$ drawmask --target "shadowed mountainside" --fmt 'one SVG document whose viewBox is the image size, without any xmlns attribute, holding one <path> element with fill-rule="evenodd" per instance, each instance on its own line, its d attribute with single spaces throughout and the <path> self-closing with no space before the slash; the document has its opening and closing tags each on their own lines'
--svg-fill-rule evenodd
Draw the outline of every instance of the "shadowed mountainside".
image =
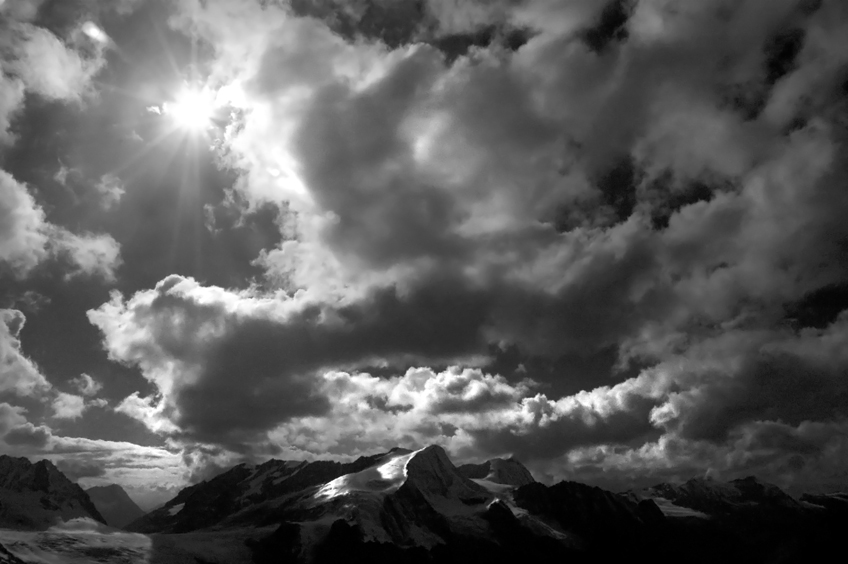
<svg viewBox="0 0 848 564">
<path fill-rule="evenodd" d="M 122 528 L 144 515 L 144 511 L 136 505 L 123 488 L 115 483 L 104 486 L 98 486 L 87 489 L 86 492 L 109 526 Z"/>
<path fill-rule="evenodd" d="M 0 527 L 29 530 L 42 530 L 58 522 L 83 517 L 91 518 L 101 523 L 105 523 L 104 519 L 83 489 L 78 485 L 72 482 L 47 459 L 32 463 L 25 458 L 16 458 L 0 454 Z"/>
</svg>

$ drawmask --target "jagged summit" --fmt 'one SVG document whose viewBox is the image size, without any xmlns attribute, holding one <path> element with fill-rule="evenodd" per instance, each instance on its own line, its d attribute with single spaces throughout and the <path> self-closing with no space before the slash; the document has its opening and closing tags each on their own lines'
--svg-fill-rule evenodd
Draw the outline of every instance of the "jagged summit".
<svg viewBox="0 0 848 564">
<path fill-rule="evenodd" d="M 71 481 L 50 461 L 44 459 L 32 464 L 28 459 L 0 455 L 0 523 L 0 527 L 20 529 L 44 529 L 59 522 L 81 517 L 88 517 L 105 524 L 104 519 L 83 489 Z"/>
<path fill-rule="evenodd" d="M 422 493 L 461 500 L 481 500 L 489 496 L 487 490 L 462 475 L 453 464 L 443 448 L 436 445 L 432 445 L 411 454 L 406 467 L 407 483 L 414 484 Z"/>
<path fill-rule="evenodd" d="M 452 463 L 443 448 L 435 444 L 416 451 L 410 451 L 406 449 L 393 449 L 384 455 L 376 458 L 374 464 L 357 472 L 343 475 L 320 488 L 314 497 L 327 499 L 357 492 L 379 494 L 393 493 L 403 486 L 415 488 L 423 494 L 463 500 L 472 499 L 481 499 L 487 496 L 486 490 L 463 476 Z"/>
<path fill-rule="evenodd" d="M 536 481 L 526 467 L 513 457 L 511 456 L 507 458 L 499 458 L 491 459 L 480 464 L 464 464 L 457 469 L 466 477 L 477 480 L 483 480 L 493 483 L 518 487 L 533 483 Z"/>
</svg>

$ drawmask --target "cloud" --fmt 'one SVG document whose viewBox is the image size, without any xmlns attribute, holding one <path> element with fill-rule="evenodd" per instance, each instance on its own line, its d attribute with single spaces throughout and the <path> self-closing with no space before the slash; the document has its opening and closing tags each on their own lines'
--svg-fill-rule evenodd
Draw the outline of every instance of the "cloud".
<svg viewBox="0 0 848 564">
<path fill-rule="evenodd" d="M 101 197 L 101 205 L 103 209 L 108 210 L 116 206 L 125 192 L 124 185 L 118 177 L 110 174 L 106 174 L 101 177 L 100 181 L 96 184 L 95 189 Z"/>
<path fill-rule="evenodd" d="M 121 264 L 119 244 L 110 236 L 105 234 L 76 234 L 48 222 L 42 209 L 33 198 L 26 186 L 4 171 L 0 170 L 0 244 L 0 264 L 8 268 L 19 277 L 25 277 L 39 264 L 53 256 L 65 257 L 73 269 L 69 276 L 80 274 L 101 277 L 108 281 L 114 281 L 116 268 Z"/>
<path fill-rule="evenodd" d="M 49 237 L 45 231 L 45 218 L 43 210 L 37 204 L 25 187 L 4 171 L 0 169 L 0 221 L 0 261 L 8 265 L 15 271 L 25 274 L 46 257 Z"/>
<path fill-rule="evenodd" d="M 27 23 L 12 22 L 6 26 L 5 38 L 0 45 L 10 52 L 11 56 L 3 62 L 3 70 L 20 78 L 28 90 L 50 99 L 61 100 L 81 100 L 93 76 L 101 69 L 105 62 L 99 44 L 92 57 L 87 57 L 65 44 L 49 30 Z"/>
<path fill-rule="evenodd" d="M 16 456 L 23 456 L 34 460 L 47 459 L 52 461 L 73 480 L 87 481 L 87 486 L 105 483 L 118 483 L 144 497 L 160 503 L 184 486 L 188 470 L 179 451 L 173 452 L 162 448 L 142 446 L 128 442 L 97 440 L 78 437 L 67 437 L 55 435 L 50 428 L 44 425 L 35 425 L 27 420 L 25 409 L 0 401 L 0 440 L 4 446 L 4 452 Z"/>
<path fill-rule="evenodd" d="M 399 37 L 340 31 L 331 23 L 252 2 L 182 3 L 176 22 L 211 44 L 210 83 L 219 85 L 235 116 L 223 133 L 220 160 L 241 176 L 233 188 L 251 209 L 269 203 L 280 207 L 282 243 L 256 257 L 271 290 L 229 290 L 174 275 L 128 297 L 118 296 L 88 313 L 112 360 L 138 367 L 157 393 L 130 395 L 116 408 L 182 445 L 196 444 L 188 459 L 198 472 L 286 444 L 305 452 L 348 456 L 379 447 L 437 442 L 468 458 L 515 453 L 551 477 L 567 472 L 593 480 L 662 478 L 682 473 L 766 471 L 785 480 L 828 480 L 842 454 L 844 358 L 832 344 L 845 337 L 843 317 L 820 330 L 786 325 L 786 309 L 817 291 L 846 280 L 845 161 L 844 48 L 848 16 L 836 1 L 808 9 L 790 1 L 725 3 L 711 0 L 672 7 L 668 2 L 557 2 L 489 3 L 493 11 L 431 6 L 444 29 L 465 30 L 493 21 L 533 30 L 515 52 L 492 45 L 450 58 L 435 44 L 406 45 Z M 557 394 L 574 373 L 540 371 L 519 382 L 480 368 L 506 347 L 553 367 L 560 357 L 617 350 L 618 370 L 579 393 Z M 788 37 L 796 42 L 779 57 L 773 47 Z"/>
<path fill-rule="evenodd" d="M 61 40 L 50 31 L 27 22 L 34 17 L 39 6 L 31 4 L 25 9 L 23 4 L 16 2 L 3 9 L 11 16 L 0 24 L 2 35 L 0 42 L 0 141 L 10 143 L 14 141 L 14 133 L 9 131 L 12 116 L 23 105 L 25 96 L 34 94 L 53 100 L 67 102 L 82 102 L 89 90 L 92 79 L 105 63 L 102 45 L 98 42 L 92 50 L 82 44 L 77 49 Z M 18 181 L 6 171 L 0 169 L 0 264 L 21 278 L 27 276 L 33 268 L 48 258 L 57 255 L 66 256 L 72 264 L 75 273 L 101 276 L 108 280 L 114 280 L 114 269 L 120 264 L 118 243 L 105 234 L 76 234 L 48 222 L 44 211 L 25 184 Z M 115 201 L 119 189 L 114 182 L 103 182 L 107 201 Z M 62 168 L 57 178 L 63 182 Z"/>
<path fill-rule="evenodd" d="M 51 388 L 50 384 L 33 361 L 26 357 L 21 349 L 20 333 L 27 319 L 22 312 L 12 309 L 0 309 L 0 367 L 2 367 L 2 379 L 0 379 L 0 392 L 10 392 L 18 396 L 29 396 L 40 395 Z"/>
<path fill-rule="evenodd" d="M 47 445 L 51 435 L 49 428 L 42 425 L 36 426 L 28 422 L 9 430 L 3 438 L 6 444 L 14 447 L 16 446 L 25 447 L 42 448 Z"/>
<path fill-rule="evenodd" d="M 90 375 L 83 373 L 77 378 L 72 379 L 71 382 L 83 396 L 94 396 L 104 387 L 101 383 L 93 379 Z"/>
<path fill-rule="evenodd" d="M 107 234 L 95 234 L 89 233 L 78 235 L 60 228 L 53 230 L 54 237 L 53 244 L 57 253 L 68 258 L 73 270 L 65 276 L 70 277 L 76 275 L 98 276 L 109 282 L 115 282 L 115 271 L 122 263 L 120 255 L 120 246 L 114 238 Z"/>
<path fill-rule="evenodd" d="M 50 429 L 45 426 L 35 426 L 26 419 L 26 409 L 4 402 L 0 402 L 0 439 L 10 448 L 42 448 L 46 446 L 51 435 Z"/>
<path fill-rule="evenodd" d="M 11 144 L 15 139 L 15 135 L 9 130 L 14 113 L 21 107 L 24 97 L 24 85 L 19 79 L 8 77 L 5 74 L 0 76 L 0 146 L 7 144 Z"/>
<path fill-rule="evenodd" d="M 93 406 L 102 408 L 108 405 L 108 401 L 102 398 L 90 398 L 94 395 L 103 387 L 86 374 L 82 374 L 79 378 L 73 379 L 70 381 L 79 391 L 82 395 L 71 394 L 63 392 L 58 392 L 52 402 L 53 417 L 57 419 L 77 419 L 83 416 L 86 409 Z"/>
<path fill-rule="evenodd" d="M 75 482 L 82 478 L 95 478 L 104 476 L 106 472 L 105 466 L 99 461 L 89 461 L 70 459 L 61 459 L 56 462 L 57 468 L 67 476 L 71 481 Z"/>
<path fill-rule="evenodd" d="M 85 406 L 84 398 L 81 396 L 59 392 L 57 396 L 52 403 L 53 413 L 53 417 L 59 419 L 76 419 L 82 416 Z"/>
<path fill-rule="evenodd" d="M 208 441 L 238 441 L 262 433 L 290 417 L 325 413 L 330 405 L 320 392 L 321 380 L 314 375 L 323 368 L 343 366 L 362 361 L 363 343 L 374 344 L 366 352 L 366 360 L 420 358 L 447 358 L 453 355 L 466 355 L 477 348 L 476 326 L 459 321 L 445 327 L 441 335 L 432 340 L 418 331 L 428 331 L 429 323 L 422 323 L 419 314 L 431 318 L 459 303 L 449 295 L 450 285 L 433 294 L 416 297 L 409 308 L 400 307 L 395 291 L 381 292 L 359 304 L 330 306 L 310 303 L 309 296 L 259 298 L 248 293 L 198 285 L 194 280 L 171 276 L 151 291 L 140 292 L 125 302 L 117 293 L 112 301 L 88 313 L 90 321 L 104 333 L 104 344 L 111 359 L 139 366 L 146 378 L 156 385 L 162 395 L 154 407 L 151 401 L 133 395 L 118 408 L 133 414 L 151 413 L 151 408 L 197 439 Z M 234 373 L 241 374 L 237 384 L 231 377 Z M 437 303 L 439 311 L 428 311 Z"/>
<path fill-rule="evenodd" d="M 21 407 L 13 406 L 3 401 L 0 405 L 0 436 L 4 436 L 9 430 L 16 426 L 26 422 L 24 414 L 27 411 Z"/>
</svg>

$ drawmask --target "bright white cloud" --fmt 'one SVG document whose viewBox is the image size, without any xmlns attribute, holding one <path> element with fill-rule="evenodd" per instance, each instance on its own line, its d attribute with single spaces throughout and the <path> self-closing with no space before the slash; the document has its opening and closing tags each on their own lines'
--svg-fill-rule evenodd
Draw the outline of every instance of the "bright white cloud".
<svg viewBox="0 0 848 564">
<path fill-rule="evenodd" d="M 85 399 L 81 396 L 60 392 L 52 403 L 53 413 L 53 417 L 59 419 L 76 419 L 82 416 L 85 407 Z"/>
<path fill-rule="evenodd" d="M 44 228 L 45 224 L 44 212 L 37 204 L 25 187 L 4 171 L 0 169 L 0 261 L 10 265 L 14 271 L 25 274 L 47 256 L 47 245 L 49 238 Z"/>
<path fill-rule="evenodd" d="M 52 230 L 54 247 L 59 254 L 67 256 L 73 268 L 68 277 L 80 274 L 91 276 L 98 276 L 107 281 L 115 281 L 115 271 L 122 263 L 120 255 L 120 246 L 114 238 L 107 234 L 96 234 L 88 233 L 79 235 L 60 228 Z"/>
<path fill-rule="evenodd" d="M 80 100 L 86 91 L 93 76 L 102 68 L 104 61 L 99 51 L 94 58 L 87 58 L 69 47 L 48 30 L 26 23 L 11 26 L 8 43 L 11 43 L 12 59 L 3 63 L 3 69 L 20 77 L 28 90 L 46 97 L 59 100 Z"/>
<path fill-rule="evenodd" d="M 24 277 L 40 263 L 52 256 L 59 255 L 65 257 L 74 269 L 72 273 L 99 276 L 110 281 L 114 280 L 116 268 L 121 264 L 119 244 L 110 236 L 105 234 L 76 234 L 48 222 L 42 209 L 34 199 L 26 186 L 4 171 L 0 169 L 0 263 L 5 263 L 18 277 Z"/>
</svg>

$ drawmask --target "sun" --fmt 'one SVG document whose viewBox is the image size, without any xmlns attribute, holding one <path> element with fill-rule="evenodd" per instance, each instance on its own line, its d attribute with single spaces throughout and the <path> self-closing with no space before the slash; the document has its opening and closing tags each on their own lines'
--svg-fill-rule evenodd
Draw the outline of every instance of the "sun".
<svg viewBox="0 0 848 564">
<path fill-rule="evenodd" d="M 213 94 L 207 90 L 185 88 L 175 98 L 172 102 L 166 102 L 163 106 L 163 112 L 170 117 L 178 128 L 191 132 L 203 132 L 212 125 L 212 119 L 216 108 Z"/>
</svg>

